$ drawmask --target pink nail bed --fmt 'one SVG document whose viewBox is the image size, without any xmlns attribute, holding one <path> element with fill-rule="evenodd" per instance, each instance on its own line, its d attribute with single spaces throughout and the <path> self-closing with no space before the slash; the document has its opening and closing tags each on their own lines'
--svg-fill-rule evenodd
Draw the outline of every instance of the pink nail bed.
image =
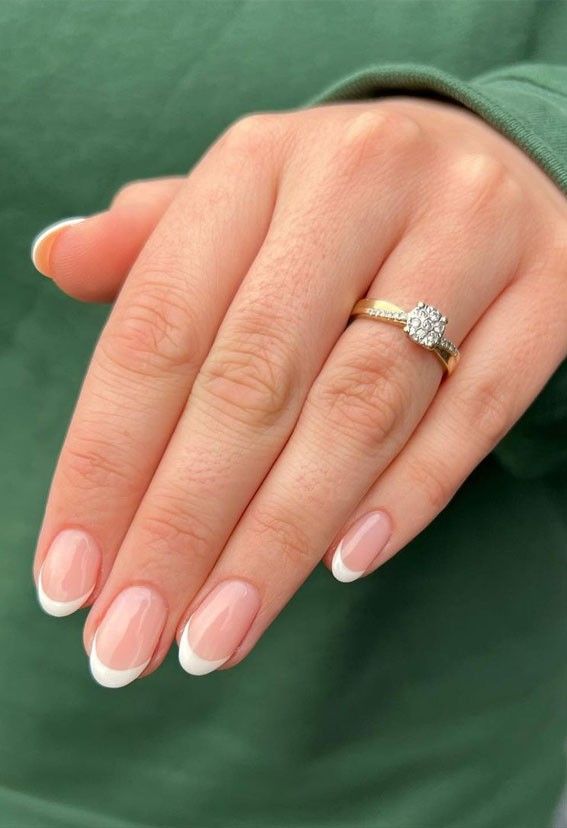
<svg viewBox="0 0 567 828">
<path fill-rule="evenodd" d="M 157 645 L 166 622 L 167 610 L 164 600 L 158 592 L 148 586 L 131 586 L 119 593 L 111 604 L 99 625 L 91 648 L 90 667 L 94 678 L 105 687 L 121 687 L 131 682 L 141 674 L 148 664 Z"/>
<path fill-rule="evenodd" d="M 348 531 L 338 545 L 333 556 L 332 565 L 333 576 L 342 582 L 351 582 L 363 576 L 384 548 L 392 533 L 392 523 L 388 514 L 381 510 L 368 513 L 357 521 Z"/>
<path fill-rule="evenodd" d="M 221 583 L 210 593 L 189 619 L 181 635 L 179 647 L 179 660 L 182 667 L 188 672 L 194 675 L 202 675 L 215 670 L 231 657 L 246 635 L 260 607 L 260 597 L 257 589 L 246 581 L 238 580 L 229 580 Z"/>
<path fill-rule="evenodd" d="M 72 613 L 83 605 L 95 588 L 101 561 L 101 553 L 95 540 L 86 532 L 76 529 L 66 529 L 57 535 L 49 548 L 38 577 L 37 591 L 39 603 L 48 614 L 61 617 Z"/>
</svg>

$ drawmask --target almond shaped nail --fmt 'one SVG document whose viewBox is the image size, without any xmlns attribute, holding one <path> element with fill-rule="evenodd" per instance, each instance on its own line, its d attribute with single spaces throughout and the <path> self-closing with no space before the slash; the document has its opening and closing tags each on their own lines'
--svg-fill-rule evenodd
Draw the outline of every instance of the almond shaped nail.
<svg viewBox="0 0 567 828">
<path fill-rule="evenodd" d="M 205 675 L 216 670 L 227 661 L 230 655 L 214 660 L 202 658 L 195 651 L 190 642 L 190 618 L 184 629 L 180 640 L 179 651 L 179 661 L 184 670 L 192 675 L 198 676 Z"/>
<path fill-rule="evenodd" d="M 89 659 L 91 674 L 100 685 L 109 688 L 119 688 L 131 683 L 146 669 L 152 657 L 165 625 L 167 616 L 167 608 L 160 594 L 151 587 L 141 586 L 132 586 L 126 588 L 116 596 L 99 625 L 93 640 Z"/>
<path fill-rule="evenodd" d="M 150 657 L 140 664 L 128 669 L 114 669 L 109 667 L 100 659 L 97 649 L 97 634 L 95 634 L 92 645 L 89 661 L 89 665 L 92 676 L 101 686 L 112 689 L 118 689 L 131 683 L 138 678 L 148 665 L 150 660 Z"/>
<path fill-rule="evenodd" d="M 387 513 L 381 510 L 368 513 L 355 522 L 339 543 L 333 555 L 331 569 L 335 578 L 344 583 L 352 582 L 363 576 L 371 567 L 376 558 L 380 555 L 391 535 L 392 529 L 391 519 Z"/>
<path fill-rule="evenodd" d="M 189 619 L 182 632 L 179 645 L 179 661 L 184 670 L 193 675 L 204 675 L 217 669 L 229 660 L 246 635 L 260 607 L 260 597 L 257 589 L 246 581 L 238 580 L 231 580 L 220 583 L 205 599 Z"/>
<path fill-rule="evenodd" d="M 81 608 L 94 590 L 97 581 L 101 560 L 101 553 L 95 540 L 86 532 L 76 529 L 67 529 L 59 533 L 52 542 L 39 573 L 37 587 L 37 598 L 43 610 L 50 615 L 58 617 L 66 616 Z"/>
</svg>

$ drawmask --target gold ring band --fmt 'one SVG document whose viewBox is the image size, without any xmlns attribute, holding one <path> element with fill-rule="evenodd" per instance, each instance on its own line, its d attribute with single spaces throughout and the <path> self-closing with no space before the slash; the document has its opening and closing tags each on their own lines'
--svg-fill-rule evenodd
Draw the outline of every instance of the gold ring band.
<svg viewBox="0 0 567 828">
<path fill-rule="evenodd" d="M 411 311 L 407 312 L 390 302 L 378 299 L 365 298 L 358 301 L 351 312 L 351 318 L 364 317 L 402 327 L 412 341 L 433 352 L 442 364 L 448 375 L 454 370 L 460 358 L 459 350 L 450 340 L 446 339 L 444 335 L 447 318 L 435 307 L 420 301 Z"/>
</svg>

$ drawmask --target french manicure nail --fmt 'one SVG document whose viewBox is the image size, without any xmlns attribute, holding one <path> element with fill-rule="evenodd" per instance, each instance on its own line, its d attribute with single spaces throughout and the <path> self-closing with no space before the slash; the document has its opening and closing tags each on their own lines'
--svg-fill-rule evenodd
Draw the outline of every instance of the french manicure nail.
<svg viewBox="0 0 567 828">
<path fill-rule="evenodd" d="M 39 573 L 37 585 L 37 595 L 39 603 L 45 612 L 53 616 L 61 617 L 73 613 L 83 605 L 93 591 L 97 580 L 101 559 L 100 551 L 95 540 L 83 530 L 67 529 L 59 533 L 52 542 Z"/>
<path fill-rule="evenodd" d="M 87 217 L 80 216 L 63 219 L 46 227 L 36 235 L 31 244 L 31 249 L 30 253 L 33 264 L 39 272 L 48 277 L 52 276 L 50 268 L 50 258 L 53 245 L 59 233 L 67 227 L 82 221 Z"/>
<path fill-rule="evenodd" d="M 260 597 L 256 588 L 247 582 L 238 580 L 224 581 L 216 587 L 190 617 L 182 632 L 179 647 L 179 661 L 184 670 L 193 675 L 203 675 L 215 670 L 227 661 L 233 654 L 246 635 L 260 607 Z"/>
<path fill-rule="evenodd" d="M 335 578 L 342 582 L 351 582 L 363 576 L 378 555 L 382 552 L 392 532 L 392 524 L 389 515 L 382 510 L 369 513 L 358 520 L 348 531 L 339 543 L 334 553 L 332 561 L 332 572 Z"/>
<path fill-rule="evenodd" d="M 132 682 L 142 673 L 149 663 L 156 647 L 166 622 L 167 610 L 164 600 L 154 589 L 144 586 L 131 586 L 119 593 L 110 606 L 98 628 L 92 644 L 90 656 L 90 669 L 95 680 L 104 687 L 119 688 Z"/>
</svg>

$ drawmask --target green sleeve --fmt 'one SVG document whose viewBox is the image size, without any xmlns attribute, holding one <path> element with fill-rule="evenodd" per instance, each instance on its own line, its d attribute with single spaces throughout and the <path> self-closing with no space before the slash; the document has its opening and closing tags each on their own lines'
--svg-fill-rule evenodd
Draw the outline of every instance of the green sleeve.
<svg viewBox="0 0 567 828">
<path fill-rule="evenodd" d="M 567 66 L 535 64 L 518 64 L 487 73 L 467 81 L 432 67 L 409 64 L 390 64 L 379 67 L 370 67 L 347 77 L 327 88 L 309 100 L 306 106 L 341 100 L 381 97 L 390 94 L 416 94 L 448 100 L 461 105 L 474 112 L 517 144 L 543 168 L 565 194 L 567 194 Z"/>
<path fill-rule="evenodd" d="M 465 80 L 433 67 L 410 64 L 389 64 L 367 68 L 346 77 L 309 99 L 304 106 L 309 106 L 352 99 L 376 98 L 396 94 L 418 95 L 449 101 L 465 107 L 479 116 L 523 149 L 550 177 L 563 193 L 567 194 L 567 66 L 557 65 L 520 63 L 483 74 L 470 80 Z M 533 403 L 495 450 L 495 455 L 513 473 L 523 477 L 545 474 L 567 466 L 567 362 L 563 362 Z"/>
</svg>

